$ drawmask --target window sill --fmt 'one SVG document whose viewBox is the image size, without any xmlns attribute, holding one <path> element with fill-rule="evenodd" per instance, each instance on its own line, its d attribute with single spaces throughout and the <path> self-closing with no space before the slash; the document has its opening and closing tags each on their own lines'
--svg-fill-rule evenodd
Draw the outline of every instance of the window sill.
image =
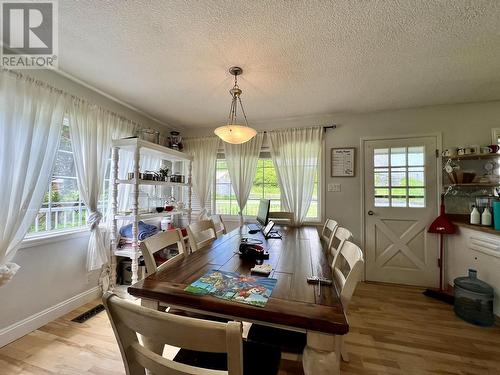
<svg viewBox="0 0 500 375">
<path fill-rule="evenodd" d="M 31 236 L 24 239 L 21 243 L 19 249 L 22 249 L 40 246 L 48 244 L 67 240 L 71 239 L 84 237 L 89 235 L 89 228 L 85 227 L 81 228 L 61 231 Z"/>
<path fill-rule="evenodd" d="M 237 215 L 221 215 L 223 220 L 225 221 L 232 222 L 239 222 L 239 216 Z M 309 218 L 304 221 L 303 225 L 318 225 L 322 224 L 320 219 L 319 218 L 313 219 L 315 218 Z M 257 221 L 255 217 L 251 216 L 243 216 L 243 219 L 245 223 L 256 223 Z"/>
</svg>

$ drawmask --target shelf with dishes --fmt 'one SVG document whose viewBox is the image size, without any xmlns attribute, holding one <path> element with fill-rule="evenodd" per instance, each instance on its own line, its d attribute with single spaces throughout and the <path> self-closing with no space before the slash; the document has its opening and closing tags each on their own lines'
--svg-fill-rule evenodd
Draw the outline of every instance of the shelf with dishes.
<svg viewBox="0 0 500 375">
<path fill-rule="evenodd" d="M 163 181 L 145 180 L 141 179 L 137 181 L 139 185 L 161 186 L 174 187 L 191 187 L 191 184 L 187 183 L 173 182 L 167 181 Z M 126 180 L 120 179 L 116 180 L 117 184 L 133 185 L 137 182 L 135 179 Z"/>
<path fill-rule="evenodd" d="M 486 187 L 484 188 L 493 187 L 500 187 L 500 180 L 499 182 L 483 183 L 477 182 L 479 183 L 451 183 L 443 185 L 445 187 L 443 188 L 454 187 Z"/>
<path fill-rule="evenodd" d="M 138 215 L 134 215 L 131 213 L 127 213 L 119 214 L 115 215 L 115 219 L 118 220 L 144 220 L 151 219 L 159 217 L 163 217 L 171 215 L 182 215 L 187 213 L 191 211 L 187 209 L 186 209 L 181 210 L 163 211 L 159 213 L 156 212 L 152 213 L 147 212 L 139 213 Z"/>
<path fill-rule="evenodd" d="M 484 160 L 493 159 L 497 158 L 500 159 L 500 153 L 486 153 L 482 154 L 471 154 L 461 155 L 447 156 L 443 156 L 443 159 L 448 160 L 456 161 L 467 160 Z"/>
</svg>

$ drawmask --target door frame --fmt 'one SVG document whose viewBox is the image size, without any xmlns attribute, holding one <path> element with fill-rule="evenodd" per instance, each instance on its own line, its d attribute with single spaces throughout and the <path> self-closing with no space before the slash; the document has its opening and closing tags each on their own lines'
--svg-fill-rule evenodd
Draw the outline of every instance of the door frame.
<svg viewBox="0 0 500 375">
<path fill-rule="evenodd" d="M 420 134 L 416 133 L 385 136 L 369 136 L 360 138 L 360 179 L 361 187 L 360 191 L 361 197 L 360 201 L 361 203 L 361 209 L 360 213 L 361 217 L 361 243 L 363 247 L 363 251 L 366 255 L 366 243 L 365 208 L 366 205 L 365 200 L 365 190 L 366 186 L 365 179 L 365 143 L 368 141 L 377 141 L 414 138 L 433 137 L 436 139 L 436 145 L 438 154 L 436 158 L 436 172 L 437 174 L 436 179 L 437 199 L 435 203 L 435 206 L 439 213 L 440 199 L 440 195 L 442 188 L 442 159 L 441 155 L 443 147 L 442 144 L 442 132 L 435 132 L 433 133 L 424 133 Z M 367 262 L 364 262 L 362 280 L 366 281 L 366 274 Z"/>
</svg>

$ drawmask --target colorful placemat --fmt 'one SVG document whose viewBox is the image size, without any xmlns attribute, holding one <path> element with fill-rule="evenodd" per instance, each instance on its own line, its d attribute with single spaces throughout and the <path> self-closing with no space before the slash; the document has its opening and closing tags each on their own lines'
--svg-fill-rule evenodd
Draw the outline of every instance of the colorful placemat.
<svg viewBox="0 0 500 375">
<path fill-rule="evenodd" d="M 222 299 L 251 305 L 261 307 L 265 306 L 276 284 L 277 280 L 271 278 L 243 275 L 236 273 L 215 270 L 211 270 L 194 282 L 185 288 L 186 291 L 194 294 L 205 295 L 209 294 Z"/>
</svg>

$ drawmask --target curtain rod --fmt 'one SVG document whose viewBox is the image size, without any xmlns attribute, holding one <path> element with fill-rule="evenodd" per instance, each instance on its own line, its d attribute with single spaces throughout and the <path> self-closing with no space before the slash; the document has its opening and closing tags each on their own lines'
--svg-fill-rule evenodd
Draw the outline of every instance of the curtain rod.
<svg viewBox="0 0 500 375">
<path fill-rule="evenodd" d="M 46 82 L 37 78 L 14 71 L 9 69 L 3 68 L 2 71 L 10 74 L 14 76 L 18 79 L 21 79 L 39 86 L 44 88 L 58 93 L 66 97 L 94 106 L 98 107 L 119 118 L 125 121 L 129 122 L 135 126 L 140 129 L 145 127 L 139 123 L 107 108 L 95 103 L 93 103 L 83 98 L 79 97 L 64 90 L 53 86 Z"/>
<path fill-rule="evenodd" d="M 337 125 L 335 124 L 331 124 L 333 125 L 324 126 L 322 127 L 325 132 L 329 129 L 336 129 L 337 127 Z M 267 133 L 267 131 L 263 131 L 263 133 Z"/>
</svg>

